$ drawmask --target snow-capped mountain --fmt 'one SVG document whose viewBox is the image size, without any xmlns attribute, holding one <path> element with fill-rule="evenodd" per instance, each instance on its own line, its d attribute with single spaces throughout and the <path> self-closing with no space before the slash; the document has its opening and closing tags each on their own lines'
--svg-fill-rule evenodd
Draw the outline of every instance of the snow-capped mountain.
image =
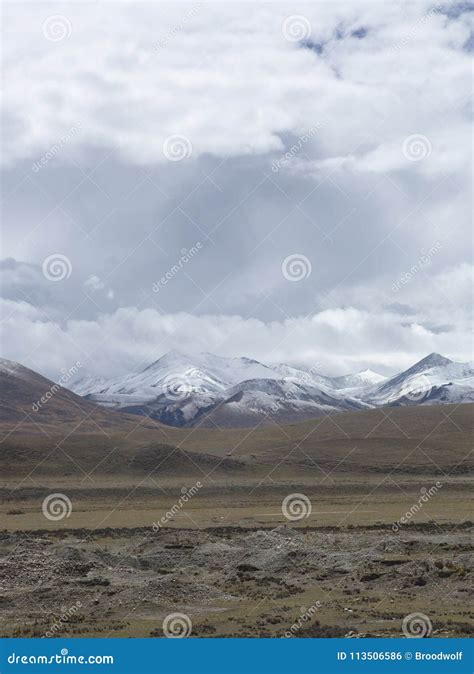
<svg viewBox="0 0 474 674">
<path fill-rule="evenodd" d="M 378 385 L 367 388 L 361 397 L 367 402 L 374 406 L 452 403 L 470 402 L 474 401 L 474 363 L 456 363 L 436 353 L 432 353 L 411 367 Z"/>
<path fill-rule="evenodd" d="M 357 373 L 334 378 L 331 381 L 334 387 L 340 391 L 345 390 L 350 390 L 354 391 L 367 388 L 369 386 L 382 383 L 388 378 L 370 369 L 367 369 Z"/>
<path fill-rule="evenodd" d="M 282 364 L 270 366 L 248 358 L 225 358 L 206 353 L 192 355 L 171 351 L 139 372 L 108 380 L 97 378 L 78 380 L 70 387 L 77 393 L 96 403 L 130 413 L 144 414 L 173 426 L 188 426 L 200 423 L 222 426 L 245 426 L 270 420 L 293 421 L 343 411 L 353 411 L 381 406 L 419 404 L 436 404 L 452 402 L 469 402 L 474 400 L 474 371 L 472 365 L 453 362 L 437 354 L 432 354 L 402 373 L 389 378 L 370 370 L 334 378 L 326 377 L 313 369 Z"/>
</svg>

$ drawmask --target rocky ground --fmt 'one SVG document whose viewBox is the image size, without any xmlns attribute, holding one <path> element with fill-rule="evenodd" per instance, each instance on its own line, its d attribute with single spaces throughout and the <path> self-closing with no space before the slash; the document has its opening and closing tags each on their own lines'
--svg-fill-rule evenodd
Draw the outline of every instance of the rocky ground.
<svg viewBox="0 0 474 674">
<path fill-rule="evenodd" d="M 90 532 L 85 530 L 3 533 L 0 539 L 0 574 L 1 636 L 164 636 L 167 615 L 179 613 L 173 629 L 185 629 L 191 636 L 250 637 L 402 636 L 402 621 L 413 613 L 423 613 L 427 634 L 440 637 L 467 636 L 472 631 L 473 617 L 468 611 L 472 573 L 469 563 L 470 532 L 468 526 L 410 525 L 396 533 L 386 526 L 334 528 L 294 528 L 286 526 L 264 529 L 233 527 L 198 529 L 113 529 Z"/>
</svg>

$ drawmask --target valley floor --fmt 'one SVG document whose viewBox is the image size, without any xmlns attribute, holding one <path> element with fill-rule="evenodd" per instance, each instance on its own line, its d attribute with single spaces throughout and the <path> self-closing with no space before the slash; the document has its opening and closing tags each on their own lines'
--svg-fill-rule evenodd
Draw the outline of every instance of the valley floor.
<svg viewBox="0 0 474 674">
<path fill-rule="evenodd" d="M 59 522 L 47 521 L 39 511 L 43 496 L 52 492 L 51 487 L 18 489 L 3 508 L 2 519 L 6 526 L 1 537 L 2 616 L 0 626 L 1 636 L 52 636 L 163 637 L 163 620 L 172 613 L 185 614 L 192 624 L 191 637 L 253 637 L 402 636 L 402 619 L 416 612 L 429 617 L 433 637 L 469 636 L 474 620 L 467 609 L 472 575 L 469 567 L 470 527 L 460 514 L 467 511 L 468 482 L 460 478 L 453 478 L 412 517 L 412 524 L 393 526 L 417 501 L 424 484 L 435 484 L 437 477 L 421 481 L 409 477 L 380 485 L 380 478 L 336 479 L 334 484 L 316 488 L 308 482 L 261 486 L 256 483 L 206 485 L 162 527 L 153 526 L 179 498 L 182 483 L 175 480 L 141 487 L 130 496 L 130 484 L 82 490 L 66 482 L 57 491 L 67 492 L 74 505 L 71 515 Z M 290 493 L 304 493 L 311 502 L 311 513 L 298 521 L 289 521 L 282 513 L 282 500 Z"/>
<path fill-rule="evenodd" d="M 0 449 L 0 636 L 56 636 L 163 637 L 169 621 L 196 637 L 248 637 L 403 636 L 404 622 L 430 636 L 465 637 L 473 630 L 474 618 L 469 609 L 473 576 L 468 557 L 471 546 L 472 405 L 373 410 L 296 424 L 243 429 L 141 429 L 91 434 L 50 427 L 47 434 L 7 431 Z"/>
</svg>

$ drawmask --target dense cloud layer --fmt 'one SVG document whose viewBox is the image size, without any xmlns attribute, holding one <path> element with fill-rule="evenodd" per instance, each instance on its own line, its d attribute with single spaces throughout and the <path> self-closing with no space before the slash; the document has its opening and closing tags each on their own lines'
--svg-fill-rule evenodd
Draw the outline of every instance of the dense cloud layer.
<svg viewBox="0 0 474 674">
<path fill-rule="evenodd" d="M 0 267 L 7 310 L 2 354 L 51 374 L 87 355 L 91 371 L 132 368 L 172 347 L 287 361 L 309 360 L 337 373 L 368 365 L 394 370 L 435 349 L 455 358 L 470 358 L 468 334 L 471 300 L 469 99 L 472 14 L 467 4 L 434 5 L 428 2 L 309 3 L 97 4 L 85 3 L 37 5 L 6 4 L 4 27 L 3 172 L 4 261 Z M 61 280 L 51 277 L 49 259 L 59 254 Z M 300 256 L 301 281 L 292 279 L 292 255 Z"/>
</svg>

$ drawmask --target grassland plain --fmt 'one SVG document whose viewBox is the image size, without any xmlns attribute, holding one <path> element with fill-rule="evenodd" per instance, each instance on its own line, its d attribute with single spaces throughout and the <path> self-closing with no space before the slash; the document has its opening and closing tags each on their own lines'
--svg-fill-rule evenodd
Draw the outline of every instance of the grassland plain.
<svg viewBox="0 0 474 674">
<path fill-rule="evenodd" d="M 472 405 L 435 407 L 388 408 L 321 418 L 299 424 L 263 425 L 254 429 L 183 429 L 137 426 L 93 432 L 68 431 L 61 435 L 56 424 L 45 427 L 46 434 L 5 427 L 1 453 L 2 532 L 1 536 L 2 636 L 41 636 L 52 631 L 56 636 L 163 636 L 162 621 L 174 611 L 187 615 L 192 624 L 191 636 L 400 636 L 403 618 L 418 611 L 429 618 L 433 636 L 468 636 L 474 620 L 467 608 L 472 572 L 469 565 Z M 50 519 L 43 514 L 45 498 L 58 493 L 67 497 L 71 507 L 62 519 Z M 299 497 L 300 513 L 281 507 L 286 498 Z"/>
</svg>

